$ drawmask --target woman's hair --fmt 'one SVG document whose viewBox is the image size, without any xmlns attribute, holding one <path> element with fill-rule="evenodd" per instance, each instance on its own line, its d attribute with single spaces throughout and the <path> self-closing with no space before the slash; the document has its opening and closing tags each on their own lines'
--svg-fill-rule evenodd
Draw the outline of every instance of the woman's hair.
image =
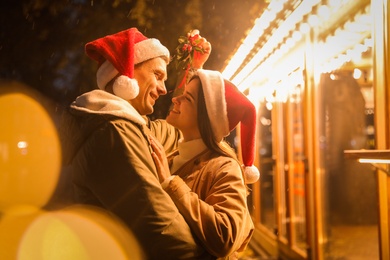
<svg viewBox="0 0 390 260">
<path fill-rule="evenodd" d="M 199 129 L 201 137 L 207 148 L 212 151 L 218 154 L 229 157 L 235 159 L 240 166 L 240 163 L 237 158 L 235 150 L 224 140 L 221 142 L 217 141 L 214 134 L 212 130 L 211 123 L 207 111 L 203 89 L 202 84 L 198 76 L 195 76 L 190 79 L 198 78 L 199 80 L 198 96 L 197 113 L 197 122 Z M 247 190 L 247 195 L 251 194 L 248 186 L 246 186 Z M 241 167 L 242 175 L 243 173 L 243 168 Z M 244 181 L 245 179 L 244 175 L 243 177 Z"/>
<path fill-rule="evenodd" d="M 197 121 L 202 140 L 209 149 L 219 154 L 233 158 L 237 160 L 236 154 L 234 150 L 226 141 L 218 142 L 215 137 L 214 133 L 213 133 L 210 120 L 207 111 L 204 94 L 202 84 L 199 79 L 200 84 L 198 90 L 198 94 Z M 199 78 L 197 75 L 190 79 L 192 80 L 195 78 Z"/>
</svg>

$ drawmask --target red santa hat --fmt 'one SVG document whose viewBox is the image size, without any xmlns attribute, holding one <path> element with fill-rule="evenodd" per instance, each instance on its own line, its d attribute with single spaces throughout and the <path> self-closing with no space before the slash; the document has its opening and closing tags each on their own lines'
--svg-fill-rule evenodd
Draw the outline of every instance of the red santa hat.
<svg viewBox="0 0 390 260">
<path fill-rule="evenodd" d="M 230 133 L 240 122 L 240 135 L 242 159 L 244 166 L 244 175 L 246 183 L 250 184 L 256 182 L 259 178 L 260 174 L 258 169 L 253 165 L 255 153 L 256 115 L 256 111 L 255 107 L 249 99 L 241 92 L 237 88 L 234 84 L 227 80 L 225 80 L 220 72 L 200 69 L 196 73 L 199 77 L 201 82 L 204 94 L 207 111 L 213 132 L 217 140 L 220 141 Z"/>
<path fill-rule="evenodd" d="M 87 55 L 92 59 L 98 62 L 99 67 L 97 73 L 97 84 L 99 88 L 104 90 L 107 84 L 119 73 L 120 75 L 115 81 L 113 85 L 113 90 L 114 94 L 126 100 L 134 99 L 139 94 L 139 86 L 137 80 L 134 79 L 134 65 L 138 64 L 147 60 L 158 57 L 165 57 L 169 63 L 169 50 L 156 39 L 146 37 L 136 28 L 131 28 L 120 32 L 100 38 L 86 44 L 85 49 Z"/>
</svg>

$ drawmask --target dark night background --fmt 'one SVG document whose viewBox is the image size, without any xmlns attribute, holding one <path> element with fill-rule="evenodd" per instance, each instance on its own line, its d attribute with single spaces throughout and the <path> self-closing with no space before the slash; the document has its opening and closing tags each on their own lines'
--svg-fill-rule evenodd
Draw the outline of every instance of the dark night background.
<svg viewBox="0 0 390 260">
<path fill-rule="evenodd" d="M 38 91 L 58 106 L 65 107 L 80 94 L 90 90 L 96 88 L 96 64 L 84 54 L 84 45 L 91 40 L 132 27 L 136 27 L 148 37 L 159 39 L 173 54 L 177 44 L 177 38 L 192 29 L 199 29 L 202 36 L 211 42 L 213 48 L 211 56 L 205 66 L 206 69 L 223 70 L 226 61 L 252 26 L 254 21 L 266 6 L 265 1 L 247 0 L 89 0 L 3 0 L 0 9 L 0 79 L 11 80 L 16 80 Z M 176 77 L 173 66 L 169 65 L 168 72 L 170 77 L 166 84 L 168 89 L 172 89 L 175 85 Z M 156 105 L 163 111 L 169 105 L 171 97 L 167 95 L 160 98 Z M 153 117 L 163 117 L 163 113 Z"/>
</svg>

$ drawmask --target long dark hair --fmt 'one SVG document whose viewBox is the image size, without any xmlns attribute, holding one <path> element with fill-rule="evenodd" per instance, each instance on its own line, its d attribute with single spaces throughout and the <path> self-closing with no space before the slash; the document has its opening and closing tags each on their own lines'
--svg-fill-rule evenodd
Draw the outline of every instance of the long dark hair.
<svg viewBox="0 0 390 260">
<path fill-rule="evenodd" d="M 199 80 L 200 84 L 198 90 L 198 94 L 197 121 L 201 137 L 207 148 L 221 155 L 227 156 L 233 158 L 237 160 L 236 154 L 234 150 L 225 140 L 221 142 L 217 141 L 214 134 L 212 130 L 211 123 L 207 111 L 203 89 L 201 81 Z M 195 78 L 199 78 L 197 75 L 190 79 L 192 80 Z"/>
</svg>

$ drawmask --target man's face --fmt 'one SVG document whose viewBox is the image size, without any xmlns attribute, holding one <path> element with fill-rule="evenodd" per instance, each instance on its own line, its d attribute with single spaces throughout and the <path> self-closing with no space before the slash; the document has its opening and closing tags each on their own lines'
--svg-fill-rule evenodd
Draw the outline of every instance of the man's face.
<svg viewBox="0 0 390 260">
<path fill-rule="evenodd" d="M 140 90 L 138 96 L 134 99 L 128 102 L 142 115 L 147 115 L 153 113 L 154 110 L 153 107 L 156 101 L 160 95 L 164 95 L 168 92 L 165 87 L 165 82 L 167 79 L 167 62 L 162 58 L 158 57 L 144 62 L 138 66 L 135 67 L 134 72 L 134 77 L 138 82 Z"/>
</svg>

